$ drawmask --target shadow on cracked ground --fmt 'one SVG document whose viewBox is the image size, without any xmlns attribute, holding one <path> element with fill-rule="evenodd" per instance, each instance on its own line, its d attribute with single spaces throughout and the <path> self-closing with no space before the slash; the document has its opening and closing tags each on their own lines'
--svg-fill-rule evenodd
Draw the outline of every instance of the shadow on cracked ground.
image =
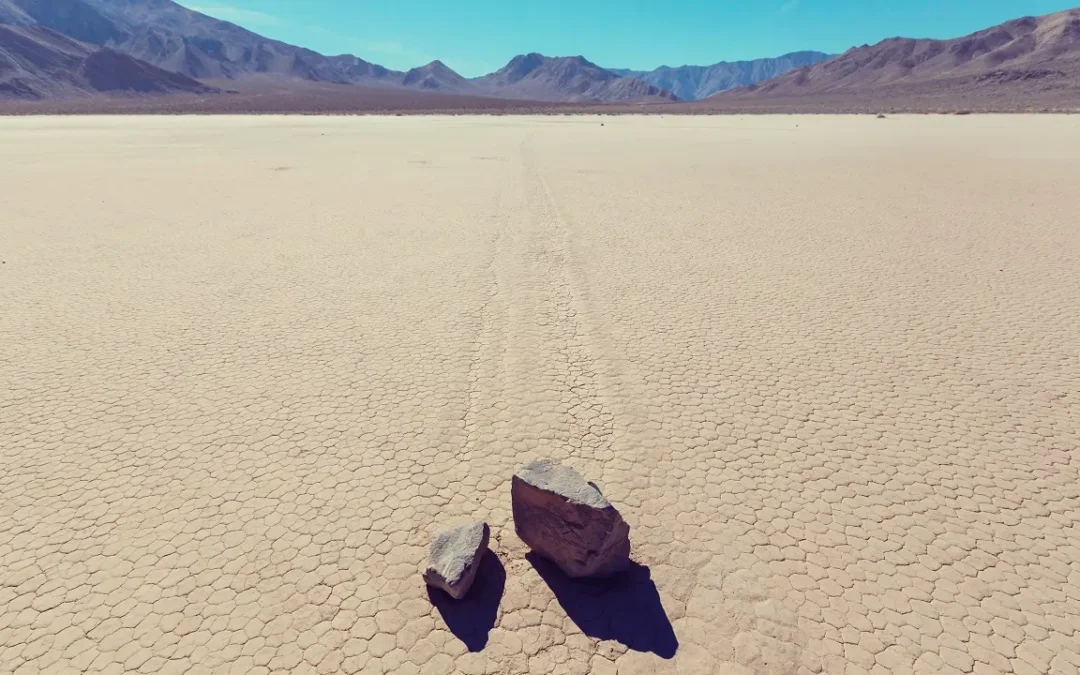
<svg viewBox="0 0 1080 675">
<path fill-rule="evenodd" d="M 606 580 L 575 580 L 564 575 L 555 565 L 534 553 L 528 553 L 526 558 L 550 587 L 567 614 L 586 635 L 598 639 L 615 640 L 636 651 L 651 652 L 665 659 L 673 658 L 678 648 L 678 642 L 671 623 L 662 604 L 648 567 L 633 563 L 628 571 Z"/>
<path fill-rule="evenodd" d="M 499 605 L 505 588 L 506 572 L 501 562 L 495 554 L 489 550 L 482 558 L 476 581 L 469 594 L 463 600 L 455 600 L 442 591 L 428 587 L 429 598 L 441 614 L 450 631 L 463 642 L 470 652 L 482 651 L 487 644 L 489 633 L 496 623 Z"/>
</svg>

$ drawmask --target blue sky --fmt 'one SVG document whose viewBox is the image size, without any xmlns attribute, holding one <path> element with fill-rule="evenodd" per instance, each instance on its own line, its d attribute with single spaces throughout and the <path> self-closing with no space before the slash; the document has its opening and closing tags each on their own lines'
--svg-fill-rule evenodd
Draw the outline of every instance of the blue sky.
<svg viewBox="0 0 1080 675">
<path fill-rule="evenodd" d="M 662 65 L 707 64 L 719 61 L 759 58 L 805 49 L 833 52 L 895 36 L 944 38 L 960 36 L 1019 16 L 1049 13 L 1075 6 L 1077 0 L 511 0 L 180 0 L 182 4 L 272 37 L 328 54 L 350 53 L 394 69 L 406 69 L 438 58 L 465 76 L 477 76 L 499 68 L 516 54 L 535 51 L 551 56 L 582 55 L 606 67 L 649 69 Z"/>
</svg>

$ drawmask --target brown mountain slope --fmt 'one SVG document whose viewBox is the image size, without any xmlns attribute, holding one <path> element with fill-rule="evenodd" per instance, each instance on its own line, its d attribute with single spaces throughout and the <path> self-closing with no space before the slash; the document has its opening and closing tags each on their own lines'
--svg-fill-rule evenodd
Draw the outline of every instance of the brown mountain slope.
<svg viewBox="0 0 1080 675">
<path fill-rule="evenodd" d="M 184 7 L 170 0 L 0 0 L 0 23 L 5 22 L 4 17 L 22 15 L 39 24 L 83 42 L 108 47 L 165 69 L 200 79 L 233 79 L 256 73 L 274 74 L 311 81 L 372 84 L 398 83 L 403 75 L 352 56 L 328 57 L 313 51 L 266 38 L 228 22 L 219 20 Z"/>
<path fill-rule="evenodd" d="M 42 26 L 18 26 L 0 25 L 0 98 L 37 99 L 96 93 L 156 94 L 161 93 L 208 93 L 215 90 L 185 76 L 164 70 L 107 48 L 97 48 L 77 41 Z"/>
<path fill-rule="evenodd" d="M 594 64 L 580 56 L 551 58 L 535 53 L 516 56 L 503 69 L 472 81 L 481 89 L 504 98 L 549 101 L 596 102 L 631 101 L 673 101 L 677 98 L 668 91 L 629 77 L 623 77 Z"/>
<path fill-rule="evenodd" d="M 874 45 L 853 48 L 836 58 L 796 70 L 759 84 L 718 94 L 705 101 L 718 105 L 732 104 L 742 99 L 765 102 L 770 100 L 893 101 L 907 100 L 908 104 L 935 99 L 991 103 L 998 100 L 1002 109 L 1011 109 L 1010 98 L 1027 98 L 1029 103 L 1041 98 L 1047 101 L 1080 100 L 1080 8 L 1043 16 L 1021 18 L 959 38 L 948 40 L 892 38 Z"/>
</svg>

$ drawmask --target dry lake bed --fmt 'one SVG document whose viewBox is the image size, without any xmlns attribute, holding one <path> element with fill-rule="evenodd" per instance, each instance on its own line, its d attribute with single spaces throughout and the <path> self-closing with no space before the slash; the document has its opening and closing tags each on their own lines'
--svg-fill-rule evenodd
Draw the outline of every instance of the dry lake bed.
<svg viewBox="0 0 1080 675">
<path fill-rule="evenodd" d="M 1080 658 L 1080 117 L 670 117 L 38 118 L 0 119 L 0 673 L 583 673 L 1077 674 Z M 564 460 L 597 484 L 629 521 L 635 568 L 613 585 L 573 584 L 526 554 L 510 520 L 510 477 L 517 468 L 541 456 Z M 476 516 L 489 520 L 495 553 L 463 605 L 429 595 L 420 576 L 435 532 Z"/>
</svg>

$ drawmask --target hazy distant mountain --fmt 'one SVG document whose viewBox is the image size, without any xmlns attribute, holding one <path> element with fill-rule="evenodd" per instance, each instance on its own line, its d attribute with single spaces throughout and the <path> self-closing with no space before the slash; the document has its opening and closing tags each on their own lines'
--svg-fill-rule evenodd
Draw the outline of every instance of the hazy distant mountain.
<svg viewBox="0 0 1080 675">
<path fill-rule="evenodd" d="M 168 71 L 109 49 L 85 44 L 38 25 L 0 25 L 0 98 L 39 99 L 93 93 L 207 93 L 214 90 L 186 76 Z"/>
<path fill-rule="evenodd" d="M 1080 99 L 1080 8 L 1043 16 L 1021 18 L 959 38 L 947 40 L 892 38 L 871 46 L 853 48 L 833 59 L 795 70 L 763 83 L 719 94 L 711 99 L 719 101 L 737 98 L 843 97 L 863 100 L 918 96 L 948 96 L 956 100 L 968 93 L 979 98 L 996 97 L 1003 101 L 1013 96 L 1038 98 L 1071 90 Z"/>
<path fill-rule="evenodd" d="M 673 67 L 663 66 L 651 71 L 638 71 L 623 69 L 609 69 L 618 74 L 633 77 L 660 88 L 672 91 L 679 99 L 689 101 L 702 99 L 718 92 L 767 80 L 796 68 L 810 65 L 831 58 L 828 54 L 815 51 L 799 51 L 777 57 L 735 62 L 721 62 L 707 66 L 689 66 Z"/>
<path fill-rule="evenodd" d="M 515 56 L 504 68 L 473 81 L 479 88 L 499 97 L 547 101 L 606 101 L 677 100 L 671 92 L 630 77 L 624 77 L 597 65 L 580 56 L 566 57 L 548 57 L 535 53 Z"/>
</svg>

